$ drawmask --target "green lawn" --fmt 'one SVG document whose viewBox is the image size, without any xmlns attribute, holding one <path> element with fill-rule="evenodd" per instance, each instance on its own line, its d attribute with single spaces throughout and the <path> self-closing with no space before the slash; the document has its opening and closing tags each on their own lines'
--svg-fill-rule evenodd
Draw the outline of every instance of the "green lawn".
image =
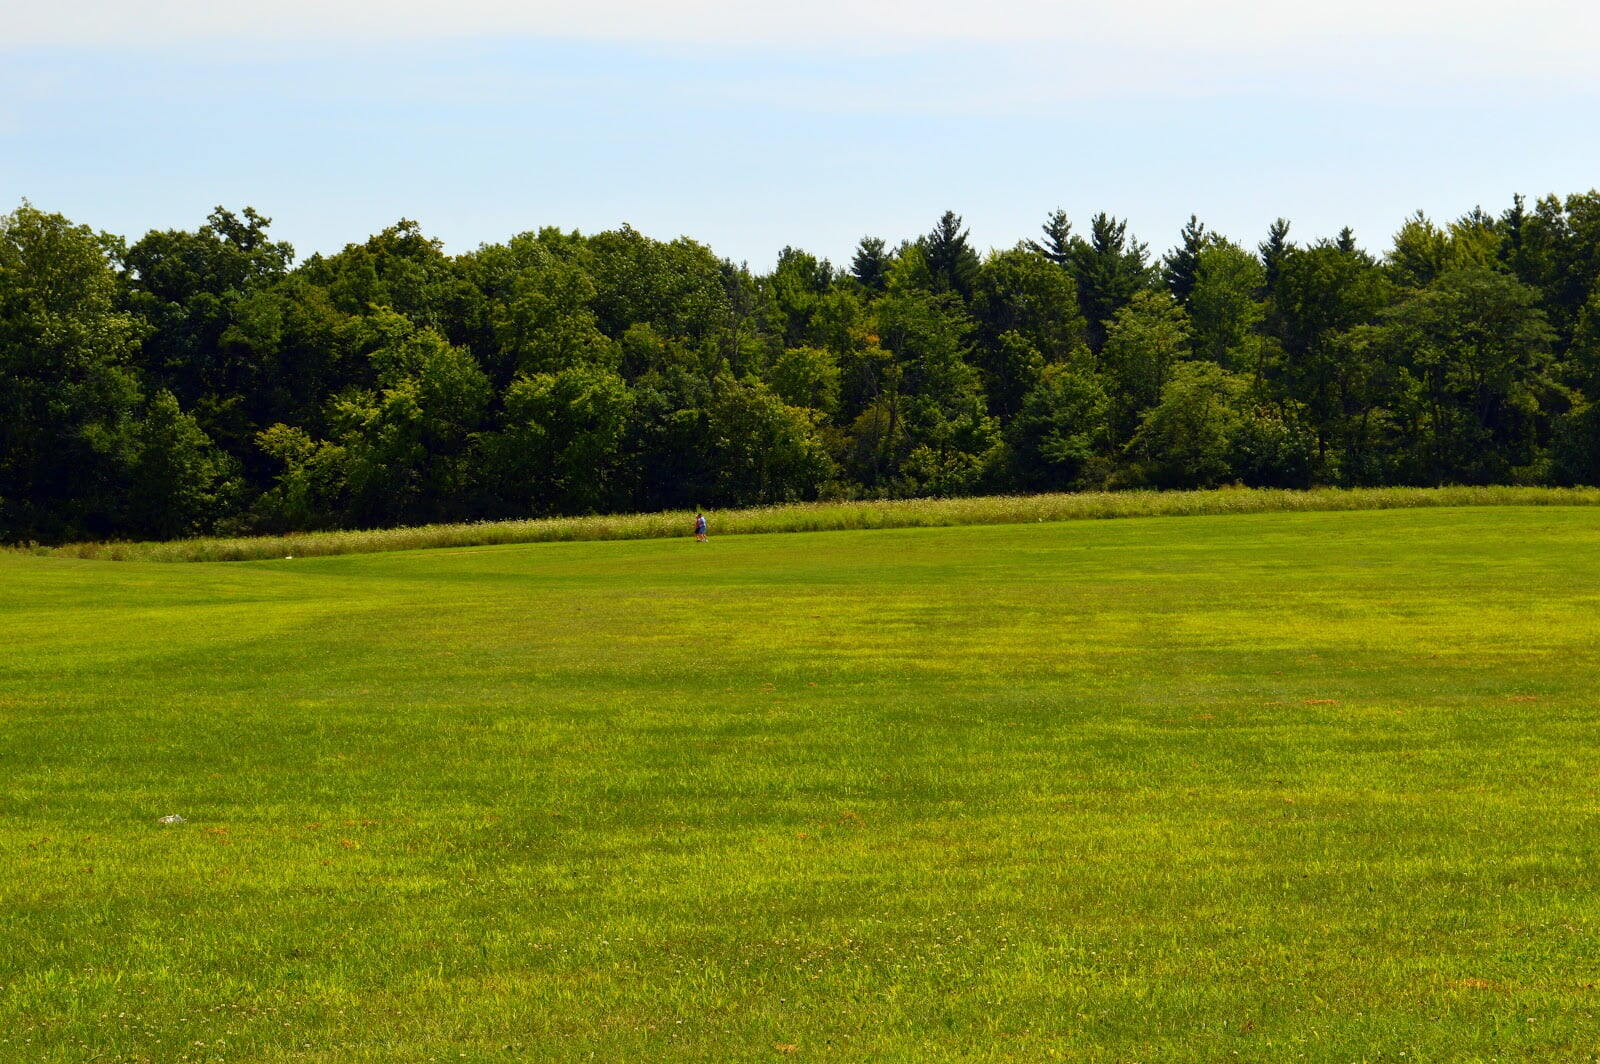
<svg viewBox="0 0 1600 1064">
<path fill-rule="evenodd" d="M 1600 509 L 1510 507 L 1155 519 L 477 548 L 227 564 L 115 563 L 0 556 L 0 1061 L 1038 1061 L 1594 1061 L 1600 1036 Z"/>
</svg>

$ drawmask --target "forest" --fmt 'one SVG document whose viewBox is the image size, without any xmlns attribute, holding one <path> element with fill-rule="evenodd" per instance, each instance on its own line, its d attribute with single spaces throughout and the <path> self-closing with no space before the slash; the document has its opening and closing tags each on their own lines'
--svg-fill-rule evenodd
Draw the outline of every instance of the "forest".
<svg viewBox="0 0 1600 1064">
<path fill-rule="evenodd" d="M 755 272 L 686 237 L 662 242 L 625 227 L 591 235 L 549 227 L 453 256 L 409 219 L 340 252 L 298 259 L 255 209 L 217 209 L 194 231 L 153 231 L 131 242 L 24 203 L 0 219 L 0 541 L 15 543 L 275 532 L 812 500 L 1154 487 L 1600 483 L 1600 191 L 1435 222 L 1419 212 L 1403 221 L 1381 255 L 1361 248 L 1352 233 L 1299 244 L 1282 218 L 1257 242 L 1234 242 L 1193 219 L 1161 255 L 1104 212 L 1080 228 L 1056 210 L 1032 239 L 983 254 L 953 211 L 916 239 L 863 238 L 846 266 L 788 247 L 768 274 Z"/>
</svg>

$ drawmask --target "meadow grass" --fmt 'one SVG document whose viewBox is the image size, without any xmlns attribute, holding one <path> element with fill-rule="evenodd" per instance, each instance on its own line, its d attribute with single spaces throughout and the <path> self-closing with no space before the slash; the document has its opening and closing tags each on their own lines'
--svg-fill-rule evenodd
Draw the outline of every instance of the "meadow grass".
<svg viewBox="0 0 1600 1064">
<path fill-rule="evenodd" d="M 7 1062 L 834 1061 L 1592 1061 L 1600 1044 L 1600 697 L 1600 511 L 1556 505 L 1229 516 L 501 547 L 183 566 L 0 554 L 0 1059 Z"/>
<path fill-rule="evenodd" d="M 1281 490 L 1236 487 L 1202 491 L 1126 491 L 931 499 L 799 503 L 717 512 L 711 517 L 719 534 L 752 534 L 1022 523 L 1090 519 L 1490 505 L 1600 505 L 1600 488 L 1492 487 L 1474 487 Z M 692 526 L 692 511 L 548 518 L 229 538 L 200 538 L 161 542 L 91 542 L 25 549 L 29 553 L 86 559 L 160 561 L 233 561 L 517 543 L 675 538 Z"/>
</svg>

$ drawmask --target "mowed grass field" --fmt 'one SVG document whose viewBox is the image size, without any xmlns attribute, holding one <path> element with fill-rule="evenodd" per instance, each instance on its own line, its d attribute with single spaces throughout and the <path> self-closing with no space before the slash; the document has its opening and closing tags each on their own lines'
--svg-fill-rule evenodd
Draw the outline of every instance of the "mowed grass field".
<svg viewBox="0 0 1600 1064">
<path fill-rule="evenodd" d="M 1594 1061 L 1600 1049 L 1600 509 L 1553 506 L 1178 518 L 495 547 L 225 564 L 160 565 L 0 555 L 0 1061 L 67 1061 Z"/>
</svg>

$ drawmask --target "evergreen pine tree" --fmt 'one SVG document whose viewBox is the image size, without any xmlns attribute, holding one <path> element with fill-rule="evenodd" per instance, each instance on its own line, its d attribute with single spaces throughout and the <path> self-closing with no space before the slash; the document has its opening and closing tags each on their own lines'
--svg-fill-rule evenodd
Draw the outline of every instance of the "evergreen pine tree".
<svg viewBox="0 0 1600 1064">
<path fill-rule="evenodd" d="M 1028 241 L 1029 248 L 1043 255 L 1059 266 L 1069 267 L 1072 251 L 1071 224 L 1065 211 L 1058 209 L 1051 213 L 1041 227 L 1044 238 L 1044 242 Z"/>
<path fill-rule="evenodd" d="M 1192 214 L 1183 229 L 1181 244 L 1169 252 L 1163 259 L 1162 278 L 1171 293 L 1180 304 L 1186 305 L 1195 284 L 1200 254 L 1212 240 L 1203 223 L 1198 222 L 1197 216 Z"/>
<path fill-rule="evenodd" d="M 970 297 L 980 264 L 978 255 L 967 242 L 968 232 L 962 228 L 963 219 L 952 211 L 946 211 L 933 230 L 924 239 L 924 254 L 937 291 L 952 291 L 960 295 L 964 300 Z"/>
<path fill-rule="evenodd" d="M 863 237 L 859 243 L 852 261 L 851 272 L 855 279 L 870 291 L 879 292 L 885 290 L 890 259 L 884 239 L 875 237 Z"/>
<path fill-rule="evenodd" d="M 1102 211 L 1092 218 L 1090 240 L 1075 238 L 1072 242 L 1071 270 L 1077 283 L 1080 306 L 1088 325 L 1088 338 L 1091 349 L 1098 352 L 1105 340 L 1106 325 L 1119 309 L 1127 305 L 1135 293 L 1147 287 L 1150 277 L 1147 245 L 1127 237 L 1127 221 L 1114 219 Z"/>
<path fill-rule="evenodd" d="M 1288 239 L 1290 223 L 1287 219 L 1280 217 L 1273 222 L 1269 228 L 1267 239 L 1258 245 L 1259 255 L 1265 271 L 1265 288 L 1264 295 L 1270 295 L 1275 288 L 1280 274 L 1283 261 L 1293 246 Z"/>
</svg>

